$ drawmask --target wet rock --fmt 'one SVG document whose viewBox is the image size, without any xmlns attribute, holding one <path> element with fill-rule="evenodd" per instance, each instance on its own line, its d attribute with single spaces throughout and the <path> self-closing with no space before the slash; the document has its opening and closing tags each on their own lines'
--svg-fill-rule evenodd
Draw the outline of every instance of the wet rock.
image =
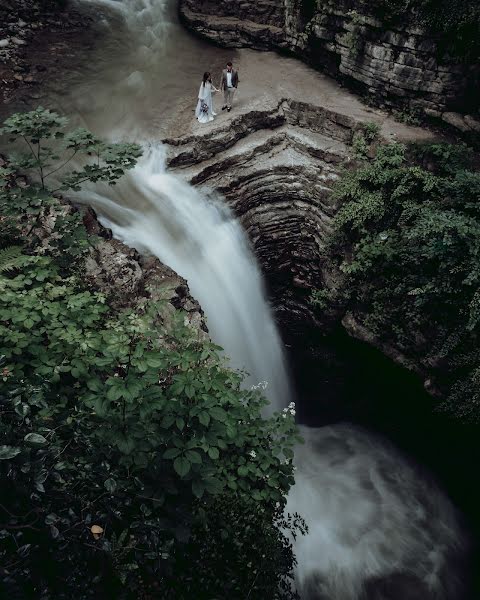
<svg viewBox="0 0 480 600">
<path fill-rule="evenodd" d="M 444 122 L 452 126 L 462 132 L 466 132 L 470 130 L 469 125 L 465 121 L 462 115 L 457 113 L 451 112 L 444 112 L 441 117 Z"/>
<path fill-rule="evenodd" d="M 111 231 L 106 229 L 98 222 L 95 212 L 90 208 L 82 208 L 84 224 L 89 232 L 102 238 L 91 250 L 85 264 L 86 277 L 94 287 L 108 295 L 113 306 L 120 309 L 125 307 L 142 309 L 147 302 L 158 302 L 159 315 L 165 323 L 173 321 L 175 312 L 181 309 L 184 313 L 184 323 L 192 329 L 192 334 L 200 339 L 208 339 L 208 332 L 200 305 L 191 296 L 186 281 L 156 258 L 151 256 L 141 257 L 136 250 L 129 248 L 119 241 L 111 238 Z M 75 210 L 72 206 L 67 210 Z"/>
<path fill-rule="evenodd" d="M 464 121 L 472 131 L 479 133 L 480 133 L 480 119 L 474 118 L 473 116 L 469 115 L 465 115 L 464 117 Z"/>
</svg>

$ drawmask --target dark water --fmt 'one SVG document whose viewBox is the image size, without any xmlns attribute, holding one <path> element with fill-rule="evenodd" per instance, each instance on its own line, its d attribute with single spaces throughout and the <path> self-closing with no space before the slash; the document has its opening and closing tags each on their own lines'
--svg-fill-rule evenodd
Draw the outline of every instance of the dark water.
<svg viewBox="0 0 480 600">
<path fill-rule="evenodd" d="M 433 475 L 463 516 L 464 526 L 471 539 L 472 551 L 470 571 L 473 580 L 469 600 L 480 599 L 480 485 L 475 469 L 480 462 L 479 427 L 461 424 L 449 417 L 435 412 L 435 402 L 425 390 L 418 376 L 398 366 L 380 352 L 364 343 L 350 338 L 342 327 L 328 336 L 312 333 L 308 334 L 309 343 L 290 340 L 292 348 L 291 363 L 298 396 L 297 408 L 300 422 L 312 426 L 318 426 L 347 421 L 357 424 L 386 437 L 422 468 L 426 469 Z"/>
</svg>

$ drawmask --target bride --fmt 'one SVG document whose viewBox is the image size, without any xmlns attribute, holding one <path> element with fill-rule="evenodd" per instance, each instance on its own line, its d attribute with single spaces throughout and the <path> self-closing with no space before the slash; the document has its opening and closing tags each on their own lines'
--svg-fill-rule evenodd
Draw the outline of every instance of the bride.
<svg viewBox="0 0 480 600">
<path fill-rule="evenodd" d="M 216 115 L 213 109 L 212 92 L 218 92 L 214 85 L 213 85 L 210 72 L 205 72 L 200 87 L 197 106 L 195 113 L 197 118 L 200 123 L 206 123 L 212 121 Z"/>
</svg>

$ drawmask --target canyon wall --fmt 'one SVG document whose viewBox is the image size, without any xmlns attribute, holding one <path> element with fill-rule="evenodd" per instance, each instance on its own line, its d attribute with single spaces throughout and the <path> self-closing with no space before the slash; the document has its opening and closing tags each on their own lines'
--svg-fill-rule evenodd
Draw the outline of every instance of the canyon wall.
<svg viewBox="0 0 480 600">
<path fill-rule="evenodd" d="M 478 64 L 469 64 L 440 52 L 437 41 L 423 30 L 408 23 L 408 17 L 403 24 L 387 26 L 362 8 L 362 13 L 349 10 L 345 0 L 317 2 L 300 0 L 180 0 L 180 14 L 185 24 L 202 36 L 228 47 L 250 47 L 261 50 L 278 49 L 292 52 L 364 95 L 368 95 L 378 104 L 392 106 L 411 112 L 420 111 L 431 117 L 440 118 L 458 129 L 479 131 L 460 118 L 452 116 L 452 112 L 475 113 L 478 108 L 478 88 L 480 73 Z"/>
</svg>

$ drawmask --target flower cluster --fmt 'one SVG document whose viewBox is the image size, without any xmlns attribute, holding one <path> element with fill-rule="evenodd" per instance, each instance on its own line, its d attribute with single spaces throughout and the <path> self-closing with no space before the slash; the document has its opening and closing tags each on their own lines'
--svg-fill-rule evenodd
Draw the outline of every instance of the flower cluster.
<svg viewBox="0 0 480 600">
<path fill-rule="evenodd" d="M 283 418 L 286 418 L 288 413 L 289 413 L 293 416 L 296 416 L 295 403 L 291 401 L 287 408 L 283 409 L 283 415 L 282 413 Z"/>
</svg>

